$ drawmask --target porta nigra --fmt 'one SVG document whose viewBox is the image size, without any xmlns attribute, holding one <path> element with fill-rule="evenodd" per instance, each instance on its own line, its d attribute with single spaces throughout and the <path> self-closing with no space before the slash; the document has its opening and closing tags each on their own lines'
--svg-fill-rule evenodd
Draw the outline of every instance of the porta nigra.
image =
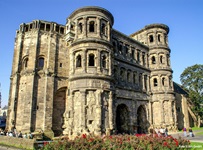
<svg viewBox="0 0 203 150">
<path fill-rule="evenodd" d="M 150 128 L 161 127 L 168 127 L 169 130 L 176 130 L 180 125 L 185 126 L 190 126 L 191 118 L 194 119 L 194 115 L 188 109 L 188 104 L 187 99 L 175 90 L 172 78 L 172 70 L 170 60 L 170 49 L 168 43 L 169 26 L 162 24 L 153 24 L 147 25 L 140 30 L 129 35 L 126 35 L 118 31 L 113 28 L 114 21 L 114 17 L 108 10 L 98 7 L 84 7 L 76 10 L 68 17 L 65 25 L 41 20 L 34 20 L 29 23 L 22 23 L 16 33 L 12 70 L 11 77 L 7 126 L 9 130 L 15 127 L 18 131 L 27 132 L 32 132 L 42 130 L 50 133 L 54 136 L 65 135 L 75 136 L 83 133 L 100 135 L 104 132 L 110 134 L 115 131 L 119 133 L 147 133 Z M 178 121 L 179 113 L 184 114 Z"/>
</svg>

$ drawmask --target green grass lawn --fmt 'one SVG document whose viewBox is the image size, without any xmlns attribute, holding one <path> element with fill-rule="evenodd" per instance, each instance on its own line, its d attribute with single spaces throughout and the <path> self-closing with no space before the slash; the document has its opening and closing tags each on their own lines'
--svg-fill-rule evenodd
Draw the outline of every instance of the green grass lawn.
<svg viewBox="0 0 203 150">
<path fill-rule="evenodd" d="M 194 131 L 198 130 L 202 130 L 203 132 L 203 127 L 197 128 L 199 127 L 192 127 L 193 132 Z"/>
<path fill-rule="evenodd" d="M 190 147 L 191 149 L 189 150 L 202 150 L 203 148 L 203 143 L 197 142 L 191 142 Z"/>
</svg>

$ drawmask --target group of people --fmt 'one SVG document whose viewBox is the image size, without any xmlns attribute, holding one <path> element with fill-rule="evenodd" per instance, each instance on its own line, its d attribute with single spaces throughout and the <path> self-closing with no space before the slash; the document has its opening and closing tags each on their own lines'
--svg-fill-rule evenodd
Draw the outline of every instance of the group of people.
<svg viewBox="0 0 203 150">
<path fill-rule="evenodd" d="M 166 127 L 167 128 L 160 127 L 162 128 L 157 128 L 156 126 L 155 131 L 155 133 L 159 136 L 166 136 L 167 138 L 168 134 L 168 128 Z"/>
<path fill-rule="evenodd" d="M 187 135 L 187 130 L 184 126 L 183 131 L 183 133 L 185 137 L 187 136 L 194 137 L 194 135 L 192 129 L 193 128 L 190 128 L 188 129 L 189 135 Z"/>
<path fill-rule="evenodd" d="M 4 130 L 0 128 L 0 136 L 6 136 L 15 137 L 22 138 L 33 139 L 33 136 L 31 132 L 23 134 L 22 133 L 20 130 L 18 133 L 16 129 L 14 129 L 11 131 Z"/>
</svg>

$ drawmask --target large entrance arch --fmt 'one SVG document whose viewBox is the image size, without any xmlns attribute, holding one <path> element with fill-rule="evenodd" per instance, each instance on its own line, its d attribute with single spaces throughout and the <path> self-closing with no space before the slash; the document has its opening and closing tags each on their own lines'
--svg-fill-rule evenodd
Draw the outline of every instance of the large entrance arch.
<svg viewBox="0 0 203 150">
<path fill-rule="evenodd" d="M 54 97 L 53 104 L 53 110 L 52 125 L 52 129 L 54 133 L 54 136 L 58 136 L 62 135 L 63 130 L 62 127 L 64 122 L 63 115 L 65 110 L 66 96 L 66 88 L 62 88 L 58 90 L 57 91 Z"/>
<path fill-rule="evenodd" d="M 130 129 L 129 131 L 130 128 L 129 125 L 130 118 L 129 117 L 129 112 L 128 108 L 125 104 L 121 104 L 117 106 L 116 115 L 116 122 L 117 132 L 120 133 L 129 133 Z"/>
<path fill-rule="evenodd" d="M 137 131 L 139 134 L 142 133 L 147 133 L 148 131 L 148 126 L 149 124 L 147 120 L 146 110 L 144 106 L 145 105 L 142 105 L 138 107 L 137 114 L 137 124 L 138 126 Z"/>
</svg>

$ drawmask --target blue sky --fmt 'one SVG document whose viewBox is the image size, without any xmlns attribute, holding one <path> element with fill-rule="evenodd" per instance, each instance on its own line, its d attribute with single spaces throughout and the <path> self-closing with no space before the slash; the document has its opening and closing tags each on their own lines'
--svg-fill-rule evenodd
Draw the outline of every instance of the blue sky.
<svg viewBox="0 0 203 150">
<path fill-rule="evenodd" d="M 52 0 L 0 0 L 0 77 L 2 98 L 2 106 L 7 105 L 8 101 L 10 84 L 11 66 L 13 57 L 15 33 L 21 23 L 27 23 L 37 19 L 56 22 L 65 25 L 66 19 L 74 10 L 84 6 L 100 6 L 110 11 L 114 17 L 114 24 L 113 28 L 127 35 L 129 35 L 141 29 L 146 25 L 154 23 L 162 23 L 168 25 L 170 29 L 169 35 L 169 44 L 171 51 L 171 65 L 174 72 L 173 75 L 173 80 L 178 83 L 180 83 L 179 78 L 184 69 L 195 64 L 203 64 L 203 0 L 124 0 Z"/>
</svg>

